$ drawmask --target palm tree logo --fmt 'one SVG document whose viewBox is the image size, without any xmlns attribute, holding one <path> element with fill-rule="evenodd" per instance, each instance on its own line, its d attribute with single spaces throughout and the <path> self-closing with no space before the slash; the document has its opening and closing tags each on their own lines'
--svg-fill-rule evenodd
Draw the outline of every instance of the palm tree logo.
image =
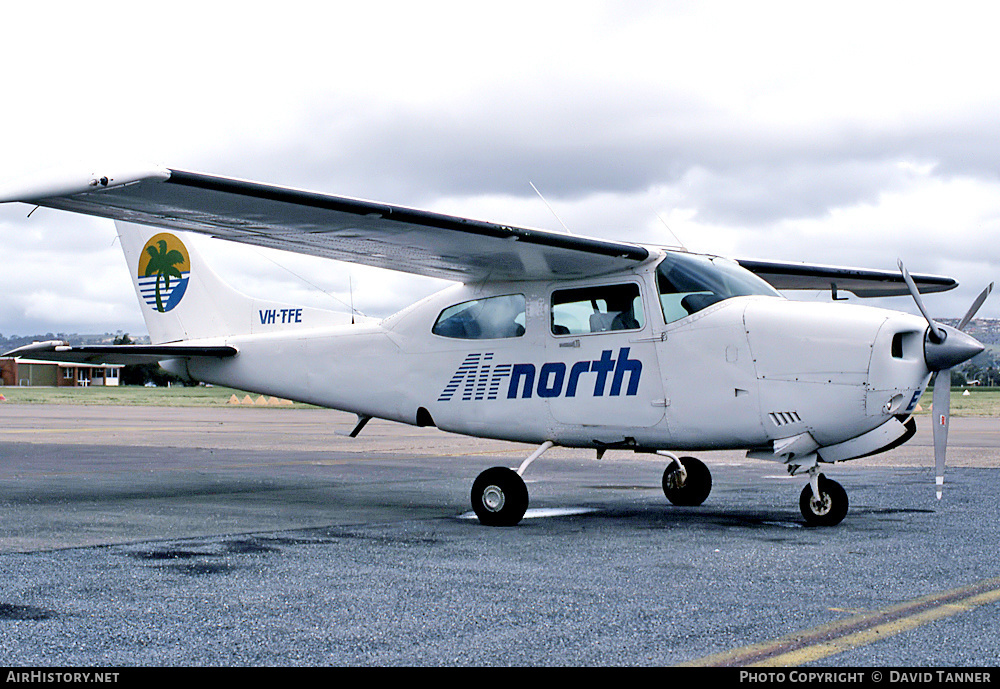
<svg viewBox="0 0 1000 689">
<path fill-rule="evenodd" d="M 140 291 L 144 301 L 161 313 L 169 311 L 177 305 L 185 292 L 190 271 L 190 260 L 185 245 L 175 236 L 168 233 L 161 233 L 151 238 L 146 244 L 140 257 L 138 272 Z"/>
</svg>

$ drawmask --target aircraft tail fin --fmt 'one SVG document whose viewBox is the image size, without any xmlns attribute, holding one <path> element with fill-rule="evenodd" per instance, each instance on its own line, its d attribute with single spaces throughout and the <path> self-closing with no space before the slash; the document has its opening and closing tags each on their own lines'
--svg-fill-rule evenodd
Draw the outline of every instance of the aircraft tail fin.
<svg viewBox="0 0 1000 689">
<path fill-rule="evenodd" d="M 348 324 L 352 321 L 349 314 L 259 300 L 241 293 L 222 280 L 202 259 L 188 236 L 180 232 L 165 232 L 144 225 L 115 221 L 118 233 L 151 340 L 153 344 Z"/>
</svg>

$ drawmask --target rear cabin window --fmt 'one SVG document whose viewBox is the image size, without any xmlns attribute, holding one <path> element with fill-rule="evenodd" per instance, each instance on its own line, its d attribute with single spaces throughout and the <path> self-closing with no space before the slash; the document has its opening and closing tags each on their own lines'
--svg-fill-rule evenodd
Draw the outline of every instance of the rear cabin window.
<svg viewBox="0 0 1000 689">
<path fill-rule="evenodd" d="M 476 340 L 481 339 L 496 339 L 521 337 L 525 331 L 525 299 L 523 295 L 506 295 L 463 302 L 444 309 L 440 314 L 432 329 L 433 334 L 448 338 Z"/>
<path fill-rule="evenodd" d="M 556 291 L 552 294 L 551 323 L 552 333 L 556 335 L 574 335 L 614 331 L 637 330 L 644 326 L 644 314 L 638 285 L 634 283 L 618 284 Z"/>
</svg>

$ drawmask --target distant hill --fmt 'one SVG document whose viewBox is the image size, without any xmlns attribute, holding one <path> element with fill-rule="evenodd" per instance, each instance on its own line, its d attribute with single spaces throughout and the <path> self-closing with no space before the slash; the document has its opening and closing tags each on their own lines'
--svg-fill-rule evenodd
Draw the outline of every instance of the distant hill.
<svg viewBox="0 0 1000 689">
<path fill-rule="evenodd" d="M 1000 319 L 979 318 L 981 319 L 974 319 L 965 327 L 965 332 L 978 340 L 984 344 L 1000 345 Z M 938 320 L 944 324 L 955 328 L 959 323 L 960 319 L 949 319 L 943 318 Z"/>
<path fill-rule="evenodd" d="M 127 335 L 135 344 L 149 344 L 149 336 L 132 337 L 125 333 L 119 332 L 117 333 L 89 334 L 68 333 L 51 333 L 21 336 L 15 335 L 8 337 L 0 336 L 0 353 L 9 351 L 18 347 L 36 342 L 55 340 L 61 340 L 73 345 L 108 344 L 113 344 L 117 339 Z"/>
</svg>

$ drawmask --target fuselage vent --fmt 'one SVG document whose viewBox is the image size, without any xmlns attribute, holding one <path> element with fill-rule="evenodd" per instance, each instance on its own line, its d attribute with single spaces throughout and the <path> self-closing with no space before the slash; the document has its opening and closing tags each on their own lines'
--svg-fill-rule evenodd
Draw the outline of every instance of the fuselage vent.
<svg viewBox="0 0 1000 689">
<path fill-rule="evenodd" d="M 794 411 L 784 411 L 782 412 L 772 412 L 768 414 L 774 425 L 779 427 L 802 421 L 798 413 Z"/>
</svg>

